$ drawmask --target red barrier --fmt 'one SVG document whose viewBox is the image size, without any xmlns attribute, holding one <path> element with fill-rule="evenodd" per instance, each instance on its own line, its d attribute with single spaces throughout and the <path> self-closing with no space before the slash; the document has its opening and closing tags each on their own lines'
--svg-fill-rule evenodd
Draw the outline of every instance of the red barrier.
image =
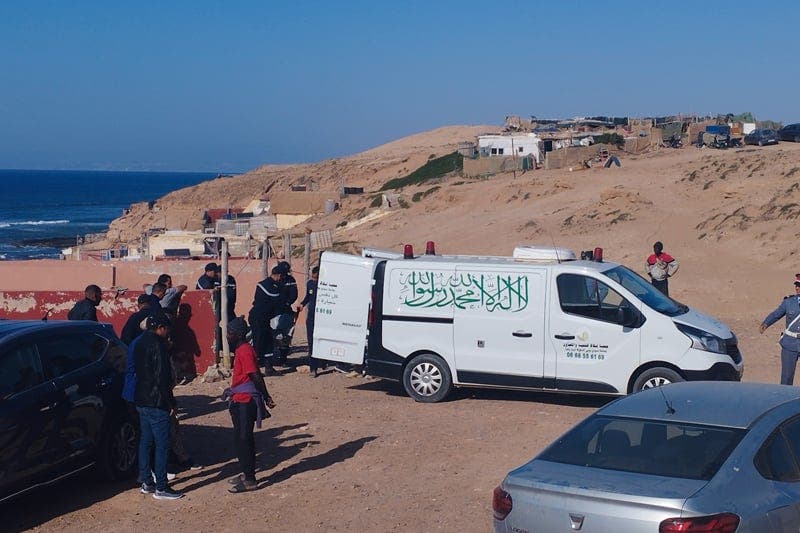
<svg viewBox="0 0 800 533">
<path fill-rule="evenodd" d="M 172 331 L 173 353 L 183 353 L 187 364 L 193 366 L 197 374 L 202 374 L 208 366 L 215 363 L 212 347 L 214 340 L 214 315 L 209 293 L 202 291 L 186 291 L 182 297 L 178 317 Z M 83 291 L 2 291 L 0 295 L 0 318 L 13 319 L 31 319 L 40 320 L 46 316 L 51 320 L 65 320 L 69 311 L 76 302 L 84 298 Z M 115 292 L 105 292 L 97 308 L 98 321 L 112 324 L 118 335 L 130 315 L 137 310 L 136 299 L 141 292 L 128 291 L 124 294 L 117 297 Z"/>
</svg>

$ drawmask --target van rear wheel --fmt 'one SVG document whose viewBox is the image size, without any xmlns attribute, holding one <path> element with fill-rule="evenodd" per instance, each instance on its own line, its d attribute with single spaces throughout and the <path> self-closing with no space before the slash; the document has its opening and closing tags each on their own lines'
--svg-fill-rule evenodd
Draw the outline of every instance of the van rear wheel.
<svg viewBox="0 0 800 533">
<path fill-rule="evenodd" d="M 633 387 L 633 392 L 654 388 L 672 383 L 681 382 L 686 381 L 683 377 L 675 371 L 668 368 L 656 367 L 644 371 L 636 380 Z"/>
<path fill-rule="evenodd" d="M 417 402 L 430 403 L 439 402 L 448 395 L 452 387 L 452 378 L 447 364 L 439 356 L 424 354 L 415 358 L 407 364 L 403 374 L 403 384 L 407 394 Z"/>
</svg>

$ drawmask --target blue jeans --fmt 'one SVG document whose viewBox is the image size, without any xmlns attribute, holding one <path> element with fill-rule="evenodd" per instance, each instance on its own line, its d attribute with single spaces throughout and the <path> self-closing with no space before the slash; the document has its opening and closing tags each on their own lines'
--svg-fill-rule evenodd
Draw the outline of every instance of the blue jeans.
<svg viewBox="0 0 800 533">
<path fill-rule="evenodd" d="M 137 406 L 140 423 L 140 437 L 138 462 L 139 466 L 139 483 L 146 483 L 150 486 L 153 481 L 151 474 L 155 473 L 156 490 L 162 491 L 167 489 L 167 458 L 170 447 L 170 420 L 169 411 L 163 409 Z M 154 465 L 151 465 L 151 454 L 155 447 Z"/>
</svg>

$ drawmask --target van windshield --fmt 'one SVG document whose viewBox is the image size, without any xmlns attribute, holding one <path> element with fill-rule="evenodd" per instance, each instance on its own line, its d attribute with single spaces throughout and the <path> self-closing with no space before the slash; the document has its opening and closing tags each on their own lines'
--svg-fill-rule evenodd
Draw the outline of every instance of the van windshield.
<svg viewBox="0 0 800 533">
<path fill-rule="evenodd" d="M 688 307 L 672 299 L 665 295 L 657 289 L 650 283 L 638 274 L 623 266 L 618 266 L 610 270 L 604 272 L 604 275 L 620 284 L 632 293 L 649 307 L 656 311 L 671 317 L 677 316 L 688 312 Z"/>
</svg>

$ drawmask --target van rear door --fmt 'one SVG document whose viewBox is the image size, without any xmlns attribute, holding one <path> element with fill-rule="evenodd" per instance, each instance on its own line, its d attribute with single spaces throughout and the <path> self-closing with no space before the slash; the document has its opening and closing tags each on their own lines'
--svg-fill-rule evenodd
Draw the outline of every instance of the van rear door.
<svg viewBox="0 0 800 533">
<path fill-rule="evenodd" d="M 324 252 L 321 258 L 315 314 L 313 341 L 313 355 L 318 358 L 338 362 L 362 365 L 366 344 L 369 312 L 374 270 L 378 260 L 333 252 Z"/>
</svg>

